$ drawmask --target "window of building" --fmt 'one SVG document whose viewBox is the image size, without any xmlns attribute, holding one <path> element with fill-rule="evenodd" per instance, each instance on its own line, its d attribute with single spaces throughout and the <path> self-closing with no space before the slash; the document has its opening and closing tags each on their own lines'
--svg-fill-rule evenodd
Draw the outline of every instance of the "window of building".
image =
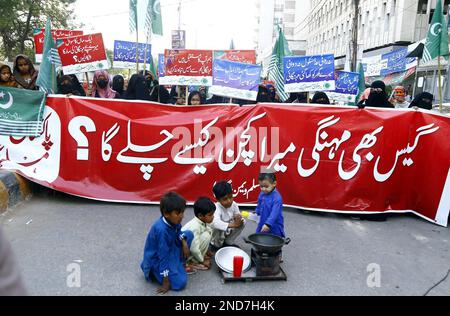
<svg viewBox="0 0 450 316">
<path fill-rule="evenodd" d="M 294 34 L 294 28 L 290 27 L 286 27 L 284 31 L 285 31 L 285 35 L 288 36 L 293 36 Z"/>
<path fill-rule="evenodd" d="M 293 14 L 285 14 L 284 19 L 285 22 L 291 23 L 295 22 L 295 15 Z"/>
<path fill-rule="evenodd" d="M 288 9 L 295 9 L 296 7 L 296 1 L 286 1 L 285 4 L 285 8 Z"/>
<path fill-rule="evenodd" d="M 426 14 L 427 10 L 428 2 L 428 0 L 419 0 L 418 2 L 418 6 L 417 13 L 420 14 Z"/>
</svg>

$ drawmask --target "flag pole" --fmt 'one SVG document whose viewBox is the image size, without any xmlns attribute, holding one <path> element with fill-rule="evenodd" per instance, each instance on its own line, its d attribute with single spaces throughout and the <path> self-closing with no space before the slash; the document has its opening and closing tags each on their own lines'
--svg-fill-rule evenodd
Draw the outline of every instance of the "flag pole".
<svg viewBox="0 0 450 316">
<path fill-rule="evenodd" d="M 146 67 L 148 52 L 148 46 L 151 41 L 151 27 L 149 27 L 145 48 L 144 61 L 144 74 L 146 71 Z"/>
<path fill-rule="evenodd" d="M 441 114 L 443 111 L 443 103 L 442 88 L 442 84 L 441 67 L 440 56 L 438 56 L 438 76 L 439 100 L 439 110 Z"/>
</svg>

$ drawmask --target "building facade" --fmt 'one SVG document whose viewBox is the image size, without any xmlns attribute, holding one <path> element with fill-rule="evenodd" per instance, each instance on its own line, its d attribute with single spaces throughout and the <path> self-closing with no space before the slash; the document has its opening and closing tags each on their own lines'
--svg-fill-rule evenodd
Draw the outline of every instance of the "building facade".
<svg viewBox="0 0 450 316">
<path fill-rule="evenodd" d="M 303 20 L 309 10 L 309 1 L 287 0 L 255 0 L 255 4 L 258 12 L 256 33 L 258 62 L 262 62 L 266 69 L 267 68 L 276 38 L 277 34 L 277 25 L 280 25 L 283 29 L 291 51 L 296 55 L 305 55 L 306 51 L 306 39 L 301 39 L 296 36 L 295 30 L 299 20 Z M 303 2 L 307 3 L 306 7 Z"/>
<path fill-rule="evenodd" d="M 381 53 L 375 50 L 397 45 L 403 46 L 420 40 L 426 37 L 428 26 L 436 5 L 436 0 L 359 0 L 358 17 L 358 44 L 367 56 Z M 353 32 L 353 24 L 355 13 L 354 0 L 311 0 L 311 9 L 301 28 L 296 30 L 297 37 L 307 37 L 307 54 L 317 54 L 332 53 L 338 58 L 348 54 Z M 450 0 L 445 0 L 444 13 L 446 13 Z"/>
</svg>

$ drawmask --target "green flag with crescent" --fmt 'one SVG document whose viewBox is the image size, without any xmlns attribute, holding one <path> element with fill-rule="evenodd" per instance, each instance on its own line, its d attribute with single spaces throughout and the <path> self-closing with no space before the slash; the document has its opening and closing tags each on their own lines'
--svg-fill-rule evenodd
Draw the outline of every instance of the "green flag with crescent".
<svg viewBox="0 0 450 316">
<path fill-rule="evenodd" d="M 0 87 L 0 135 L 24 137 L 38 137 L 42 131 L 42 126 L 46 100 L 46 96 L 45 92 L 19 89 L 13 88 Z"/>
<path fill-rule="evenodd" d="M 437 2 L 435 11 L 431 22 L 426 41 L 422 59 L 425 63 L 432 60 L 439 56 L 445 56 L 449 55 L 449 49 L 447 25 L 446 19 L 443 13 L 441 0 L 438 0 Z"/>
</svg>

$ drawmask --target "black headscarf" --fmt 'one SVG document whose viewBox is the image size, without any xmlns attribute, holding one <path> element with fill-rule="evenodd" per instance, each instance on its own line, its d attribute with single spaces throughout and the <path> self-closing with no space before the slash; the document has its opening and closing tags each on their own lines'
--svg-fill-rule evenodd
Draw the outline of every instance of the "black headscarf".
<svg viewBox="0 0 450 316">
<path fill-rule="evenodd" d="M 119 94 L 119 98 L 124 98 L 125 93 L 124 88 L 125 81 L 122 75 L 117 75 L 113 77 L 112 88 L 114 90 Z"/>
<path fill-rule="evenodd" d="M 324 92 L 316 92 L 313 97 L 312 99 L 312 103 L 317 104 L 330 104 L 330 101 L 326 93 Z"/>
<path fill-rule="evenodd" d="M 135 74 L 130 78 L 125 98 L 129 100 L 140 100 L 149 101 L 151 100 L 150 96 L 150 92 L 146 84 L 146 81 L 144 76 Z"/>
<path fill-rule="evenodd" d="M 269 92 L 267 88 L 264 86 L 260 85 L 258 91 L 258 93 L 256 102 L 259 103 L 265 103 L 270 102 L 269 96 Z"/>
<path fill-rule="evenodd" d="M 388 101 L 388 96 L 386 92 L 386 86 L 384 82 L 382 81 L 374 81 L 371 86 L 371 89 L 376 89 L 381 89 L 381 91 L 374 91 L 372 90 L 371 91 L 367 100 L 364 100 L 358 103 L 358 108 L 363 108 L 367 106 L 369 107 L 388 108 L 396 108 Z"/>
<path fill-rule="evenodd" d="M 418 94 L 411 103 L 409 107 L 409 108 L 416 107 L 428 110 L 432 110 L 433 105 L 432 103 L 434 99 L 434 97 L 431 93 L 425 92 Z"/>
<path fill-rule="evenodd" d="M 73 75 L 65 75 L 60 78 L 58 82 L 58 90 L 57 94 L 64 94 L 62 95 L 72 94 L 78 96 L 86 96 L 86 93 L 80 83 L 77 77 L 78 76 L 71 74 Z"/>
</svg>

